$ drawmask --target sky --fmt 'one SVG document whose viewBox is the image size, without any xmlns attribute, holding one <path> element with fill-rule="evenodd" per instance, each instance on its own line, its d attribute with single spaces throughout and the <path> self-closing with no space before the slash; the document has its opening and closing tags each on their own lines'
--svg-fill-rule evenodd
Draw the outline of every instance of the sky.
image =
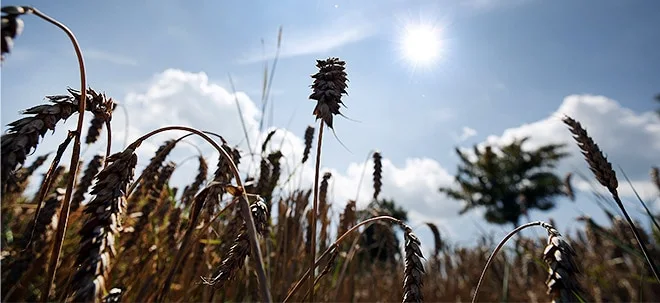
<svg viewBox="0 0 660 303">
<path fill-rule="evenodd" d="M 374 149 L 384 156 L 382 197 L 391 198 L 409 211 L 409 217 L 424 242 L 432 243 L 430 232 L 422 223 L 436 223 L 447 240 L 458 245 L 471 245 L 483 234 L 502 237 L 509 227 L 486 224 L 479 209 L 459 217 L 460 203 L 438 193 L 439 186 L 452 186 L 458 158 L 453 150 L 491 143 L 504 144 L 522 136 L 532 136 L 527 147 L 550 143 L 568 143 L 571 156 L 560 165 L 557 173 L 581 172 L 588 180 L 576 178 L 577 198 L 575 203 L 560 197 L 553 212 L 530 212 L 531 220 L 555 220 L 560 231 L 567 233 L 583 226 L 574 219 L 585 213 L 605 223 L 593 196 L 594 188 L 600 190 L 560 119 L 565 113 L 581 121 L 617 169 L 621 166 L 638 192 L 657 213 L 660 208 L 657 189 L 650 183 L 649 167 L 660 165 L 660 118 L 654 112 L 660 105 L 652 99 L 660 90 L 660 26 L 660 1 L 595 0 L 591 1 L 487 0 L 429 1 L 411 0 L 351 1 L 347 0 L 281 1 L 199 1 L 147 0 L 139 1 L 33 1 L 28 3 L 71 27 L 83 49 L 89 86 L 106 94 L 122 106 L 113 116 L 113 152 L 119 151 L 125 143 L 153 129 L 169 125 L 185 125 L 222 134 L 231 143 L 247 150 L 236 104 L 240 106 L 252 145 L 258 145 L 269 130 L 277 128 L 273 149 L 281 146 L 290 172 L 302 155 L 304 127 L 316 123 L 311 113 L 315 103 L 308 99 L 316 60 L 334 56 L 346 61 L 349 83 L 343 116 L 335 119 L 335 134 L 326 131 L 323 143 L 322 168 L 333 173 L 330 193 L 336 214 L 359 193 L 358 207 L 366 205 L 371 194 L 371 161 L 367 161 L 367 174 L 359 190 L 358 185 L 367 156 Z M 2 66 L 1 125 L 20 118 L 20 110 L 42 103 L 45 95 L 64 94 L 67 87 L 79 87 L 78 65 L 70 43 L 62 32 L 34 16 L 24 16 L 25 27 Z M 194 177 L 197 161 L 187 161 L 199 151 L 191 144 L 182 144 L 170 158 L 180 164 L 172 180 L 182 187 Z M 282 30 L 281 45 L 266 112 L 262 112 L 262 88 L 265 66 L 272 72 L 280 26 Z M 53 150 L 76 123 L 73 117 L 42 141 L 36 155 Z M 139 168 L 144 167 L 160 142 L 181 134 L 172 133 L 152 138 L 139 149 Z M 640 207 L 627 183 L 620 181 L 620 190 L 633 215 L 640 219 Z M 311 160 L 299 173 L 299 183 L 310 187 L 314 179 Z M 208 145 L 193 140 L 211 163 L 218 157 Z M 84 148 L 84 160 L 105 149 L 102 143 Z M 255 173 L 247 155 L 240 167 L 243 172 Z M 2 6 L 29 4 L 21 1 L 3 1 Z M 263 116 L 266 128 L 258 130 Z"/>
</svg>

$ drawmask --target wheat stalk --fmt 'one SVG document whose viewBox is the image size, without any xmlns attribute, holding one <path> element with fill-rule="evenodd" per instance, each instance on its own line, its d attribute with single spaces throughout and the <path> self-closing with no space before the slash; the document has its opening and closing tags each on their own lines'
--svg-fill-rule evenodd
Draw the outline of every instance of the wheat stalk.
<svg viewBox="0 0 660 303">
<path fill-rule="evenodd" d="M 312 143 L 314 135 L 314 127 L 310 125 L 311 126 L 307 126 L 307 127 L 304 134 L 304 147 L 302 161 L 303 164 L 308 160 L 312 145 Z"/>
<path fill-rule="evenodd" d="M 224 283 L 233 279 L 239 269 L 241 269 L 247 256 L 250 252 L 250 245 L 247 232 L 245 226 L 243 226 L 233 242 L 228 254 L 223 260 L 221 264 L 212 277 L 208 278 L 202 277 L 203 282 L 208 285 L 213 285 L 218 288 L 222 287 Z M 259 199 L 250 206 L 250 210 L 255 220 L 257 230 L 262 236 L 266 236 L 268 212 L 266 205 L 260 197 Z"/>
<path fill-rule="evenodd" d="M 2 192 L 3 197 L 8 194 L 19 194 L 24 191 L 28 184 L 28 180 L 34 173 L 37 169 L 43 165 L 48 158 L 49 154 L 48 154 L 37 157 L 28 167 L 23 167 L 16 171 L 15 178 L 10 178 L 6 191 Z"/>
<path fill-rule="evenodd" d="M 641 241 L 641 237 L 638 231 L 619 197 L 617 189 L 618 183 L 616 176 L 611 164 L 606 158 L 598 146 L 579 122 L 566 115 L 562 121 L 568 126 L 570 131 L 574 136 L 575 141 L 581 150 L 590 169 L 594 174 L 600 183 L 609 190 L 617 205 L 621 210 L 641 249 L 648 264 L 658 283 L 660 283 L 660 275 L 654 261 L 650 258 L 649 253 L 643 242 Z"/>
<path fill-rule="evenodd" d="M 179 130 L 186 131 L 199 136 L 213 146 L 219 152 L 229 168 L 237 184 L 235 194 L 243 197 L 240 201 L 242 215 L 245 221 L 253 254 L 255 256 L 256 270 L 261 288 L 262 296 L 266 302 L 271 302 L 272 299 L 268 285 L 263 263 L 263 259 L 261 255 L 261 250 L 257 238 L 257 233 L 254 220 L 249 209 L 249 205 L 247 199 L 247 194 L 244 190 L 244 185 L 240 178 L 239 172 L 234 160 L 232 160 L 233 156 L 224 149 L 203 132 L 190 127 L 180 126 L 167 126 L 152 131 L 137 139 L 133 144 L 138 145 L 145 140 L 154 135 L 163 132 L 173 130 Z M 164 284 L 160 289 L 156 297 L 156 301 L 160 302 L 166 297 L 169 290 L 172 275 L 178 264 L 178 261 L 172 268 Z"/>
<path fill-rule="evenodd" d="M 317 101 L 313 114 L 320 121 L 315 168 L 314 187 L 314 193 L 311 223 L 311 243 L 310 266 L 311 276 L 309 280 L 310 290 L 310 302 L 314 301 L 314 273 L 316 250 L 316 216 L 318 212 L 318 201 L 319 179 L 322 140 L 323 136 L 324 123 L 331 129 L 333 129 L 333 119 L 334 115 L 340 114 L 339 109 L 343 103 L 341 100 L 342 95 L 347 94 L 346 90 L 348 81 L 345 69 L 345 62 L 335 58 L 329 58 L 325 60 L 317 60 L 316 66 L 319 70 L 317 73 L 311 76 L 314 80 L 312 86 L 313 93 L 308 98 Z"/>
<path fill-rule="evenodd" d="M 134 171 L 137 160 L 135 153 L 135 147 L 130 146 L 125 151 L 110 156 L 106 161 L 110 164 L 97 175 L 97 182 L 91 192 L 95 197 L 86 206 L 84 212 L 88 215 L 80 232 L 80 247 L 76 261 L 76 270 L 72 280 L 72 291 L 68 298 L 74 302 L 83 301 L 87 302 L 98 300 L 105 291 L 105 282 L 108 278 L 109 268 L 109 262 L 116 253 L 114 245 L 115 237 L 121 229 L 121 215 L 125 210 L 128 185 L 134 175 Z"/>
<path fill-rule="evenodd" d="M 552 225 L 543 223 L 540 225 L 545 228 L 548 234 L 547 245 L 543 253 L 543 259 L 549 265 L 548 276 L 546 283 L 548 289 L 547 293 L 551 295 L 554 302 L 575 302 L 579 300 L 578 295 L 581 290 L 577 277 L 580 271 L 575 262 L 576 254 L 572 247 Z"/>
<path fill-rule="evenodd" d="M 373 153 L 374 168 L 373 175 L 373 186 L 374 190 L 373 197 L 374 201 L 377 201 L 380 192 L 382 187 L 382 158 L 381 153 L 377 151 Z"/>
<path fill-rule="evenodd" d="M 404 281 L 403 290 L 404 288 L 403 302 L 423 302 L 423 295 L 421 289 L 423 285 L 422 278 L 423 274 L 425 273 L 423 265 L 421 260 L 423 257 L 420 247 L 421 243 L 418 237 L 412 232 L 412 228 L 404 224 L 405 252 L 405 258 Z"/>
<path fill-rule="evenodd" d="M 23 115 L 32 115 L 12 122 L 8 124 L 9 128 L 6 133 L 1 137 L 2 177 L 2 189 L 5 190 L 7 182 L 18 165 L 22 165 L 25 161 L 28 154 L 32 153 L 32 150 L 37 148 L 39 142 L 39 138 L 43 138 L 45 134 L 48 130 L 54 131 L 56 124 L 69 118 L 72 114 L 77 112 L 79 107 L 79 100 L 66 96 L 47 96 L 51 104 L 44 104 L 29 108 L 22 112 Z"/>
<path fill-rule="evenodd" d="M 100 155 L 95 155 L 92 159 L 88 164 L 78 185 L 72 197 L 71 206 L 71 211 L 73 212 L 77 211 L 81 204 L 84 200 L 85 195 L 92 183 L 95 177 L 101 169 L 103 165 L 104 161 L 104 156 Z"/>
<path fill-rule="evenodd" d="M 13 41 L 17 36 L 21 34 L 24 27 L 24 24 L 22 20 L 18 18 L 20 14 L 13 14 L 10 12 L 6 12 L 6 8 L 2 8 L 2 12 L 8 14 L 1 17 L 2 21 L 1 25 L 2 29 L 2 33 L 1 52 L 0 61 L 5 61 L 5 54 L 9 54 L 13 45 Z"/>
<path fill-rule="evenodd" d="M 208 171 L 208 166 L 203 156 L 198 157 L 199 164 L 198 168 L 198 172 L 192 184 L 185 189 L 182 195 L 182 204 L 187 207 L 191 202 L 195 195 L 199 190 L 205 181 L 207 177 Z"/>
<path fill-rule="evenodd" d="M 476 302 L 478 294 L 487 270 L 497 254 L 507 241 L 517 233 L 529 227 L 538 226 L 545 228 L 548 233 L 548 240 L 549 245 L 544 252 L 544 259 L 550 266 L 550 273 L 551 277 L 546 281 L 549 288 L 552 286 L 552 294 L 562 289 L 566 291 L 572 291 L 576 290 L 578 285 L 576 280 L 577 268 L 574 261 L 572 259 L 575 254 L 570 246 L 551 225 L 541 221 L 534 221 L 517 227 L 505 236 L 498 244 L 489 256 L 481 274 L 472 298 L 472 303 Z M 562 272 L 558 274 L 552 269 L 559 269 L 560 267 Z M 574 291 L 573 295 L 578 295 Z"/>
</svg>

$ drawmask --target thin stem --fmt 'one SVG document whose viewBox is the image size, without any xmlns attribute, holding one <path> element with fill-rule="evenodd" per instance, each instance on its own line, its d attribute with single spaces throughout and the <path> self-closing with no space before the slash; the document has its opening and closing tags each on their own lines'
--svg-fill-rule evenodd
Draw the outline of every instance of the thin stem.
<svg viewBox="0 0 660 303">
<path fill-rule="evenodd" d="M 117 106 L 122 108 L 125 118 L 125 123 L 124 140 L 122 150 L 126 148 L 128 144 L 129 133 L 130 127 L 129 119 L 129 115 L 128 111 L 125 106 L 122 105 L 124 104 L 117 104 Z"/>
<path fill-rule="evenodd" d="M 32 227 L 29 239 L 24 250 L 27 250 L 30 246 L 33 239 L 34 233 L 37 225 L 37 221 L 42 209 L 42 203 L 50 189 L 54 180 L 53 179 L 53 173 L 60 162 L 62 156 L 64 152 L 70 143 L 74 136 L 73 132 L 69 132 L 67 137 L 63 143 L 61 143 L 57 150 L 56 155 L 53 160 L 44 178 L 44 184 L 40 188 L 37 196 L 35 200 L 36 204 L 36 209 L 34 217 L 32 224 Z"/>
<path fill-rule="evenodd" d="M 352 242 L 347 255 L 342 265 L 342 268 L 338 277 L 336 281 L 336 285 L 337 285 L 334 296 L 336 301 L 339 301 L 339 294 L 342 289 L 344 279 L 348 270 L 348 266 L 349 264 L 357 253 L 358 249 L 358 244 L 361 237 L 364 231 L 362 231 L 358 236 L 354 238 Z"/>
<path fill-rule="evenodd" d="M 632 220 L 625 209 L 617 193 L 616 192 L 612 192 L 613 197 L 616 202 L 621 209 L 627 222 L 633 233 L 641 249 L 648 264 L 658 283 L 660 283 L 660 276 L 655 265 L 653 261 L 650 257 L 648 252 L 644 244 L 641 240 L 639 233 Z"/>
<path fill-rule="evenodd" d="M 84 61 L 81 49 L 77 40 L 71 30 L 63 24 L 34 8 L 30 7 L 29 10 L 35 15 L 54 25 L 64 31 L 70 39 L 73 45 L 78 61 L 80 76 L 80 90 L 79 113 L 74 139 L 73 150 L 69 167 L 70 175 L 65 194 L 60 211 L 56 235 L 54 239 L 54 244 L 51 253 L 47 271 L 47 277 L 41 292 L 41 301 L 46 302 L 49 298 L 51 287 L 55 279 L 55 275 L 67 226 L 72 194 L 76 182 L 80 155 L 80 140 L 83 127 L 85 107 L 87 98 L 86 91 L 86 77 Z"/>
<path fill-rule="evenodd" d="M 638 200 L 645 210 L 647 214 L 651 219 L 657 230 L 660 232 L 660 225 L 655 218 L 655 217 L 648 208 L 637 192 L 635 188 L 633 187 L 631 182 L 627 175 L 623 170 L 623 169 L 619 164 L 619 168 L 623 175 L 625 179 L 626 179 L 634 193 Z"/>
<path fill-rule="evenodd" d="M 318 140 L 317 143 L 317 152 L 316 156 L 314 184 L 313 206 L 311 218 L 311 251 L 310 262 L 311 278 L 309 279 L 310 291 L 310 302 L 314 302 L 314 285 L 316 246 L 316 241 L 317 219 L 319 187 L 319 180 L 321 156 L 324 124 L 323 120 L 320 121 Z"/>
<path fill-rule="evenodd" d="M 321 255 L 315 262 L 313 267 L 315 268 L 323 258 L 341 243 L 348 235 L 362 226 L 369 223 L 380 220 L 388 220 L 398 224 L 399 225 L 403 225 L 403 222 L 398 219 L 388 216 L 379 216 L 368 219 L 357 224 L 351 228 L 342 235 L 324 251 Z M 300 287 L 302 284 L 302 282 L 306 280 L 310 274 L 311 270 L 309 268 L 305 273 L 297 282 L 292 289 L 287 295 L 283 302 L 287 302 L 292 296 Z"/>
<path fill-rule="evenodd" d="M 371 150 L 368 154 L 366 159 L 365 162 L 360 179 L 358 183 L 357 191 L 355 199 L 356 204 L 359 198 L 361 186 L 366 172 L 367 164 L 369 160 L 374 152 L 374 150 Z"/>
<path fill-rule="evenodd" d="M 472 299 L 472 303 L 476 302 L 477 296 L 484 277 L 487 270 L 495 256 L 503 246 L 509 238 L 510 238 L 514 235 L 524 229 L 534 226 L 542 226 L 544 223 L 540 221 L 536 221 L 534 222 L 526 223 L 516 228 L 504 237 L 496 247 L 489 257 L 485 266 L 483 269 L 476 288 Z"/>
<path fill-rule="evenodd" d="M 245 137 L 248 150 L 252 151 L 252 149 L 248 132 L 239 101 L 232 77 L 228 75 L 230 83 L 234 97 L 234 101 L 237 107 L 238 112 L 243 132 Z M 252 155 L 252 159 L 254 160 L 254 155 Z"/>
<path fill-rule="evenodd" d="M 111 152 L 112 140 L 112 135 L 111 124 L 109 120 L 106 120 L 105 122 L 107 133 L 106 153 L 105 155 L 103 167 L 104 169 L 107 165 L 107 163 L 106 159 L 110 156 Z"/>
</svg>

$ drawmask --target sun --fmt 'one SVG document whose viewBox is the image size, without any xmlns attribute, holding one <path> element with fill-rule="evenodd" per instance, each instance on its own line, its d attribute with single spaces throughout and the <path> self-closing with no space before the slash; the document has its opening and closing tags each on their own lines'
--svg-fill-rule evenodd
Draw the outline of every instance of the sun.
<svg viewBox="0 0 660 303">
<path fill-rule="evenodd" d="M 441 57 L 443 49 L 442 29 L 436 25 L 425 23 L 408 23 L 404 25 L 399 40 L 401 54 L 404 60 L 416 67 L 429 67 L 437 62 Z"/>
</svg>

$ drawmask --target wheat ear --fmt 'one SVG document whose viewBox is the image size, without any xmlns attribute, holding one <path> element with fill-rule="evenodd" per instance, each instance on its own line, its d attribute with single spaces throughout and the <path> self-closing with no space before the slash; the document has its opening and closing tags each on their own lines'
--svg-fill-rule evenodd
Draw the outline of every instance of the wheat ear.
<svg viewBox="0 0 660 303">
<path fill-rule="evenodd" d="M 213 285 L 218 288 L 222 287 L 224 283 L 234 278 L 238 270 L 242 268 L 246 257 L 250 254 L 250 244 L 246 228 L 243 226 L 233 243 L 226 258 L 224 258 L 221 264 L 210 279 L 202 277 L 203 282 L 208 285 Z M 250 210 L 255 220 L 255 223 L 257 230 L 262 236 L 266 234 L 268 213 L 266 205 L 260 197 L 257 201 L 250 206 Z"/>
<path fill-rule="evenodd" d="M 404 288 L 403 302 L 423 302 L 422 288 L 423 284 L 422 277 L 425 271 L 421 260 L 423 257 L 420 247 L 421 243 L 418 237 L 412 232 L 412 228 L 406 225 L 403 225 L 405 242 L 405 258 L 404 279 L 403 290 Z"/>
<path fill-rule="evenodd" d="M 594 174 L 600 183 L 609 190 L 617 205 L 621 210 L 641 249 L 648 264 L 658 283 L 660 283 L 660 275 L 654 261 L 651 259 L 647 249 L 644 244 L 638 231 L 619 197 L 617 189 L 618 183 L 616 176 L 611 164 L 606 158 L 598 146 L 579 122 L 568 116 L 564 116 L 563 122 L 568 126 L 584 156 L 588 164 L 590 169 Z"/>
<path fill-rule="evenodd" d="M 554 302 L 575 302 L 579 301 L 578 295 L 581 291 L 577 277 L 580 271 L 575 261 L 576 253 L 570 245 L 560 233 L 551 225 L 542 222 L 541 226 L 545 228 L 548 234 L 547 245 L 543 253 L 543 259 L 549 265 L 548 276 L 546 283 L 548 289 L 547 293 L 551 295 Z"/>
<path fill-rule="evenodd" d="M 381 191 L 382 185 L 382 157 L 380 153 L 381 152 L 374 152 L 373 155 L 374 166 L 373 177 L 373 187 L 374 189 L 373 198 L 376 202 Z"/>
<path fill-rule="evenodd" d="M 89 188 L 92 184 L 94 179 L 103 166 L 105 156 L 99 155 L 95 155 L 92 159 L 85 170 L 81 179 L 72 197 L 71 206 L 71 211 L 73 212 L 77 211 L 81 204 L 84 200 L 85 195 Z"/>
<path fill-rule="evenodd" d="M 109 263 L 116 254 L 114 245 L 115 237 L 121 229 L 121 216 L 126 206 L 126 193 L 129 183 L 133 177 L 137 159 L 134 148 L 129 147 L 125 151 L 112 155 L 106 160 L 110 164 L 98 174 L 96 184 L 90 193 L 96 196 L 86 206 L 84 212 L 88 215 L 80 232 L 80 247 L 76 261 L 76 270 L 72 280 L 72 291 L 68 298 L 74 301 L 97 301 L 104 292 L 106 282 L 110 268 Z"/>
</svg>

